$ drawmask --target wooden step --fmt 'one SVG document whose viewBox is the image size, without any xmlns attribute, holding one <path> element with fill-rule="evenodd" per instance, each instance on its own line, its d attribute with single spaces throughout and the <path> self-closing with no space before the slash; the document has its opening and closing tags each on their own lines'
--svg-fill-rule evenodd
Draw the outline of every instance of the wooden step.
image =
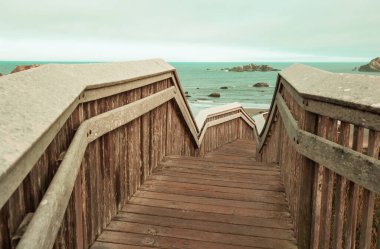
<svg viewBox="0 0 380 249">
<path fill-rule="evenodd" d="M 140 248 L 219 248 L 240 248 L 297 248 L 296 242 L 279 169 L 276 165 L 256 162 L 255 155 L 255 147 L 252 141 L 239 141 L 226 145 L 202 158 L 170 156 L 165 158 L 125 206 L 118 213 L 92 246 L 96 249 L 112 248 L 116 249 L 127 248 L 135 249 Z"/>
</svg>

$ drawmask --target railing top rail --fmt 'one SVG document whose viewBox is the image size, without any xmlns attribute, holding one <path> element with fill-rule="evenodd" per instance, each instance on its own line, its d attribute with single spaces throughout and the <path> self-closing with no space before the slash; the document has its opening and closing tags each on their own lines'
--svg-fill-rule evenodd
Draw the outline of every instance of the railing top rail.
<svg viewBox="0 0 380 249">
<path fill-rule="evenodd" d="M 254 121 L 246 112 L 239 102 L 232 103 L 219 106 L 209 108 L 201 110 L 198 114 L 195 119 L 200 132 L 199 131 L 198 140 L 200 144 L 202 142 L 207 129 L 209 127 L 222 123 L 227 122 L 233 119 L 237 118 L 241 118 L 255 131 L 256 125 Z M 220 116 L 225 114 L 230 114 L 225 117 L 217 119 L 212 121 L 206 122 L 208 118 Z M 257 137 L 257 133 L 254 133 L 254 136 Z"/>
<path fill-rule="evenodd" d="M 206 112 L 204 123 L 210 117 L 218 117 L 203 126 L 200 134 L 178 81 L 175 69 L 161 60 L 142 61 L 119 63 L 76 65 L 47 65 L 13 75 L 9 75 L 0 79 L 0 193 L 0 209 L 7 202 L 14 191 L 18 187 L 79 104 L 125 92 L 159 82 L 168 80 L 173 83 L 170 87 L 132 102 L 83 120 L 76 131 L 75 135 L 63 157 L 61 164 L 32 219 L 28 229 L 18 246 L 22 248 L 50 248 L 54 242 L 71 195 L 84 153 L 88 144 L 103 135 L 120 127 L 166 103 L 173 101 L 176 105 L 175 113 L 179 109 L 195 144 L 199 148 L 206 129 L 213 126 L 239 118 L 253 128 L 254 122 L 238 103 Z M 47 236 L 38 236 L 42 234 Z"/>
<path fill-rule="evenodd" d="M 100 64 L 64 65 L 47 65 L 0 78 L 0 195 L 0 208 L 12 192 L 24 178 L 70 116 L 80 103 L 91 101 L 138 88 L 164 80 L 171 79 L 174 85 L 175 91 L 174 98 L 179 108 L 197 146 L 200 146 L 200 133 L 184 96 L 183 91 L 178 81 L 178 77 L 174 68 L 162 60 L 148 60 L 142 61 Z M 206 114 L 206 118 L 222 112 L 227 113 L 240 110 L 239 117 L 243 118 L 252 128 L 254 123 L 241 107 L 237 104 Z M 12 188 L 6 185 L 12 181 Z M 227 120 L 218 120 L 225 123 Z M 209 126 L 217 124 L 215 122 Z"/>
<path fill-rule="evenodd" d="M 233 102 L 235 103 L 231 103 L 223 105 L 212 107 L 200 110 L 196 116 L 195 119 L 195 121 L 200 131 L 203 126 L 207 118 L 211 116 L 212 115 L 214 115 L 225 112 L 225 111 L 229 111 L 233 109 L 237 109 L 242 108 L 241 104 L 237 102 Z"/>
<path fill-rule="evenodd" d="M 314 68 L 309 66 L 299 64 L 295 64 L 279 72 L 279 75 L 287 81 L 302 97 L 345 106 L 361 110 L 373 112 L 380 114 L 380 77 L 373 75 L 348 74 L 342 73 L 333 73 Z"/>
<path fill-rule="evenodd" d="M 374 75 L 364 75 L 352 74 L 332 73 L 301 64 L 295 64 L 279 72 L 277 79 L 276 87 L 267 119 L 263 128 L 258 135 L 258 144 L 257 149 L 261 150 L 267 137 L 272 122 L 275 118 L 275 114 L 277 110 L 276 99 L 276 95 L 279 90 L 280 85 L 286 86 L 297 103 L 301 105 L 305 110 L 327 116 L 375 130 L 380 130 L 379 125 L 378 116 L 380 113 L 380 102 L 378 97 L 380 94 L 380 76 Z"/>
<path fill-rule="evenodd" d="M 21 72 L 0 77 L 0 179 L 9 171 L 12 165 L 21 160 L 22 156 L 31 148 L 36 146 L 36 142 L 52 130 L 52 126 L 56 126 L 58 131 L 64 120 L 60 120 L 66 112 L 65 119 L 80 102 L 88 101 L 83 95 L 84 91 L 105 87 L 120 85 L 134 81 L 169 73 L 176 77 L 174 68 L 161 59 L 110 63 L 78 64 L 49 64 Z"/>
</svg>

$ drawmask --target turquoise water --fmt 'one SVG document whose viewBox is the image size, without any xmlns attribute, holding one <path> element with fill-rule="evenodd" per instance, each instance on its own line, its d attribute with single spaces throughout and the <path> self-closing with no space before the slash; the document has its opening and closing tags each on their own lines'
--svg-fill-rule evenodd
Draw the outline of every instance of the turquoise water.
<svg viewBox="0 0 380 249">
<path fill-rule="evenodd" d="M 248 64 L 246 62 L 202 63 L 173 62 L 172 65 L 176 68 L 183 87 L 191 97 L 187 98 L 194 113 L 196 113 L 201 109 L 215 105 L 238 101 L 246 108 L 269 108 L 275 87 L 278 72 L 226 72 L 219 69 L 224 68 Z M 366 63 L 359 63 L 303 63 L 320 69 L 336 73 L 361 73 L 352 71 L 353 68 Z M 294 63 L 262 62 L 256 62 L 256 64 L 267 64 L 278 69 L 283 69 Z M 259 82 L 265 82 L 269 84 L 269 88 L 260 88 L 252 87 L 253 84 Z M 219 92 L 222 96 L 219 98 L 207 97 L 211 92 Z M 229 89 L 225 90 L 219 88 L 226 85 Z"/>
<path fill-rule="evenodd" d="M 191 97 L 187 98 L 195 115 L 201 109 L 212 106 L 233 102 L 240 102 L 244 107 L 251 108 L 268 108 L 271 101 L 276 81 L 278 72 L 226 72 L 219 69 L 223 68 L 244 65 L 248 62 L 170 62 L 176 68 L 183 88 Z M 351 71 L 353 68 L 366 63 L 359 63 L 302 63 L 324 70 L 337 73 L 360 73 Z M 35 61 L 12 62 L 0 61 L 0 73 L 7 74 L 18 65 L 57 63 L 87 63 L 85 62 L 57 62 Z M 264 62 L 255 62 L 255 64 L 267 64 L 278 69 L 283 69 L 294 63 Z M 270 86 L 266 88 L 256 88 L 251 86 L 258 82 L 267 82 Z M 222 96 L 219 98 L 207 97 L 211 92 L 219 92 Z M 229 87 L 226 91 L 219 88 L 223 86 Z"/>
</svg>

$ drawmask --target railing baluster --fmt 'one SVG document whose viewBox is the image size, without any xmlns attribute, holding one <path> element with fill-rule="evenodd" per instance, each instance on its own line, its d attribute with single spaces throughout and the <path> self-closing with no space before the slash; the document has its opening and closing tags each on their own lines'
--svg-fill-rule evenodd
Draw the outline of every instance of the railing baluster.
<svg viewBox="0 0 380 249">
<path fill-rule="evenodd" d="M 323 248 L 330 248 L 331 223 L 332 213 L 332 206 L 334 187 L 334 183 L 335 173 L 327 168 L 325 168 L 325 176 L 326 176 L 324 185 L 325 185 L 324 189 L 325 191 L 323 203 L 324 208 L 323 213 L 324 221 L 322 224 L 323 229 L 322 230 L 321 238 L 325 238 L 323 241 Z M 337 142 L 337 121 L 330 118 L 329 117 L 327 125 L 328 127 L 327 133 L 327 137 L 330 141 Z"/>
<path fill-rule="evenodd" d="M 335 206 L 334 229 L 332 244 L 332 249 L 340 249 L 344 247 L 342 247 L 343 239 L 343 229 L 345 209 L 345 202 L 347 187 L 347 182 L 346 178 L 339 175 L 337 175 L 336 181 L 336 185 Z M 340 126 L 339 141 L 340 144 L 347 147 L 349 146 L 350 132 L 350 124 L 345 122 L 341 122 Z"/>
<path fill-rule="evenodd" d="M 336 249 L 347 248 L 374 248 L 371 241 L 378 240 L 377 249 L 380 249 L 380 228 L 375 231 L 373 225 L 380 227 L 379 211 L 376 210 L 375 222 L 373 217 L 375 194 L 380 193 L 378 182 L 380 175 L 380 162 L 378 158 L 378 151 L 364 153 L 363 148 L 366 129 L 372 130 L 370 137 L 376 132 L 380 132 L 380 125 L 379 121 L 380 107 L 371 105 L 377 101 L 371 91 L 363 92 L 355 89 L 355 94 L 363 94 L 363 102 L 351 94 L 361 81 L 367 82 L 380 83 L 380 78 L 352 75 L 332 74 L 297 65 L 286 70 L 281 72 L 278 78 L 273 101 L 263 131 L 259 134 L 258 149 L 259 159 L 268 162 L 279 162 L 292 216 L 298 243 L 301 248 L 332 248 Z M 301 173 L 306 165 L 313 169 L 312 179 L 313 185 L 309 189 L 312 193 L 312 216 L 310 232 L 305 225 L 308 221 L 305 217 L 306 212 L 299 211 L 302 204 L 301 194 L 306 196 L 307 192 L 300 183 L 306 179 L 299 179 L 306 176 Z M 303 121 L 303 112 L 309 112 L 318 117 L 317 127 L 316 131 L 305 127 Z M 343 93 L 343 86 L 336 87 L 338 83 L 343 83 L 350 93 Z M 370 141 L 373 146 L 372 150 L 378 150 L 378 142 Z M 307 157 L 312 163 L 299 160 L 302 156 Z M 308 231 L 299 233 L 300 227 L 305 227 Z M 310 234 L 310 240 L 304 238 L 306 233 Z M 324 86 L 319 88 L 318 81 L 323 82 Z M 305 245 L 304 241 L 311 242 Z M 280 146 L 276 147 L 277 142 Z"/>
<path fill-rule="evenodd" d="M 320 228 L 324 222 L 323 212 L 325 203 L 324 202 L 326 193 L 325 189 L 326 177 L 326 171 L 323 165 L 317 164 L 315 167 L 315 180 L 313 190 L 314 188 L 313 201 L 313 212 L 312 233 L 311 248 L 315 249 L 320 248 L 320 239 L 323 233 L 323 228 Z M 318 129 L 317 134 L 322 137 L 327 137 L 328 117 L 323 116 L 319 116 L 318 123 Z"/>
<path fill-rule="evenodd" d="M 350 181 L 349 184 L 349 189 L 347 201 L 347 223 L 345 233 L 345 241 L 344 248 L 354 248 L 355 246 L 356 231 L 357 221 L 358 210 L 359 196 L 359 185 L 356 184 Z M 363 147 L 364 128 L 356 126 L 354 128 L 352 146 L 354 150 L 361 152 Z"/>
<path fill-rule="evenodd" d="M 371 245 L 372 230 L 373 220 L 374 207 L 375 193 L 364 188 L 363 196 L 362 217 L 361 221 L 360 238 L 360 247 L 358 248 L 365 249 L 369 249 Z M 379 153 L 380 139 L 380 132 L 375 132 L 377 131 L 369 130 L 368 145 L 367 155 L 378 158 Z"/>
<path fill-rule="evenodd" d="M 378 216 L 377 232 L 376 230 L 377 234 L 376 239 L 376 249 L 380 249 L 380 223 L 379 225 L 380 220 Z"/>
</svg>

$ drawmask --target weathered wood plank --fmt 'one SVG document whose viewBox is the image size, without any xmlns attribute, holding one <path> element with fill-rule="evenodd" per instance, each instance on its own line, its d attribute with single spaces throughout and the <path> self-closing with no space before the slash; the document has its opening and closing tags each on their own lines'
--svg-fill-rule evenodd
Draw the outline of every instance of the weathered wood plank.
<svg viewBox="0 0 380 249">
<path fill-rule="evenodd" d="M 150 248 L 154 247 L 159 248 L 180 248 L 197 249 L 201 248 L 218 249 L 222 248 L 229 249 L 234 249 L 253 248 L 255 247 L 244 247 L 235 245 L 231 245 L 218 243 L 213 243 L 195 240 L 168 237 L 160 236 L 154 236 L 145 234 L 137 233 L 122 232 L 112 231 L 105 231 L 98 239 L 99 242 L 108 242 L 120 244 L 128 246 L 132 245 L 137 246 L 147 246 Z"/>
<path fill-rule="evenodd" d="M 376 181 L 380 176 L 380 161 L 368 156 L 337 144 L 315 135 L 299 129 L 296 122 L 289 112 L 281 96 L 277 95 L 277 99 L 281 106 L 280 111 L 283 118 L 285 118 L 284 123 L 289 136 L 290 136 L 294 146 L 298 152 L 323 165 L 331 170 L 368 189 L 375 192 L 380 192 L 380 188 Z M 370 176 L 363 171 L 365 167 L 366 173 L 369 169 L 372 173 Z"/>
<path fill-rule="evenodd" d="M 169 79 L 172 77 L 172 73 L 166 73 L 155 76 L 141 79 L 130 81 L 124 82 L 120 84 L 102 87 L 102 88 L 87 89 L 84 93 L 84 98 L 81 99 L 81 102 L 87 102 L 107 97 L 121 93 L 127 92 L 136 89 L 145 87 L 164 80 Z"/>
<path fill-rule="evenodd" d="M 325 178 L 327 173 L 328 173 L 325 169 L 323 165 L 319 164 L 315 166 L 315 174 L 313 200 L 313 213 L 311 241 L 311 247 L 316 249 L 320 247 L 321 238 L 323 238 L 323 233 L 325 228 L 323 222 L 324 219 L 323 214 L 323 209 L 325 204 L 324 202 L 326 193 L 325 184 L 326 180 Z M 317 134 L 322 137 L 326 137 L 327 135 L 328 122 L 328 118 L 323 116 L 318 116 L 318 129 Z"/>
<path fill-rule="evenodd" d="M 173 135 L 172 125 L 173 125 L 172 121 L 173 109 L 174 109 L 173 105 L 173 101 L 169 101 L 167 105 L 167 118 L 166 123 L 167 121 L 167 125 L 166 127 L 167 131 L 171 131 L 169 132 L 167 132 L 166 143 L 166 156 L 174 154 L 172 151 L 172 147 Z"/>
<path fill-rule="evenodd" d="M 39 206 L 34 215 L 34 217 L 30 223 L 23 237 L 18 246 L 18 248 L 42 248 L 52 246 L 54 242 L 56 234 L 60 226 L 61 221 L 64 215 L 64 211 L 66 210 L 66 205 L 57 205 L 61 202 L 56 199 L 56 193 L 60 192 L 64 194 L 65 203 L 68 203 L 80 166 L 80 158 L 83 157 L 85 146 L 82 145 L 86 142 L 84 134 L 77 133 L 73 140 L 77 141 L 77 144 L 76 148 L 70 147 L 66 154 L 71 156 L 76 159 L 74 167 L 74 173 L 72 167 L 61 167 L 56 174 L 61 176 L 52 180 L 58 183 L 52 184 L 45 195 L 42 201 L 45 205 Z M 41 241 L 37 235 L 43 232 L 43 234 L 48 234 L 48 230 L 52 236 L 50 236 Z M 54 209 L 60 209 L 60 212 L 51 212 L 56 210 Z M 64 159 L 63 163 L 68 161 Z M 44 224 L 51 224 L 48 226 Z"/>
<path fill-rule="evenodd" d="M 288 211 L 281 181 L 267 189 L 264 184 L 256 184 L 251 179 L 256 172 L 265 172 L 277 175 L 279 169 L 269 164 L 265 167 L 272 167 L 274 170 L 261 171 L 244 168 L 237 168 L 237 171 L 246 172 L 235 174 L 233 164 L 218 163 L 209 158 L 200 160 L 194 159 L 196 166 L 193 173 L 186 173 L 189 177 L 179 177 L 182 172 L 186 172 L 187 166 L 178 166 L 175 175 L 169 178 L 165 175 L 170 169 L 156 170 L 139 189 L 124 208 L 114 219 L 98 239 L 98 241 L 139 245 L 134 237 L 138 235 L 153 235 L 153 239 L 159 238 L 160 244 L 154 243 L 149 246 L 154 247 L 166 247 L 168 242 L 172 247 L 175 240 L 188 240 L 188 245 L 195 245 L 199 246 L 198 242 L 219 243 L 221 248 L 231 245 L 253 248 L 297 248 L 293 234 L 290 215 Z M 205 166 L 209 162 L 219 166 L 206 169 L 210 173 L 209 180 L 198 177 L 202 162 Z M 234 187 L 227 187 L 234 183 L 225 177 L 229 175 L 236 178 Z M 216 182 L 213 171 L 224 176 Z M 192 165 L 190 157 L 184 157 L 187 165 Z M 119 236 L 108 237 L 109 233 L 120 233 Z M 248 184 L 255 184 L 255 188 L 246 188 Z M 262 179 L 268 175 L 258 175 Z M 181 158 L 177 158 L 179 165 Z M 243 182 L 247 179 L 247 184 Z"/>
<path fill-rule="evenodd" d="M 363 202 L 361 219 L 360 234 L 360 240 L 359 247 L 365 249 L 370 249 L 371 245 L 373 228 L 372 229 L 373 224 L 373 220 L 375 200 L 375 193 L 368 190 L 364 188 L 363 197 Z M 380 132 L 371 130 L 369 132 L 368 147 L 367 154 L 372 157 L 378 159 L 379 155 L 380 143 Z"/>
<path fill-rule="evenodd" d="M 91 119 L 84 122 L 76 134 L 78 142 L 74 146 L 70 146 L 69 151 L 66 153 L 62 163 L 67 166 L 61 166 L 57 173 L 55 172 L 57 156 L 57 152 L 60 148 L 68 145 L 68 126 L 58 142 L 52 146 L 53 149 L 49 159 L 55 166 L 50 168 L 50 175 L 61 175 L 59 179 L 54 181 L 62 181 L 68 184 L 64 186 L 65 192 L 59 191 L 57 201 L 63 198 L 63 203 L 69 203 L 71 191 L 75 184 L 75 180 L 77 176 L 75 172 L 79 167 L 81 157 L 77 158 L 86 149 L 87 143 L 92 142 L 88 145 L 88 149 L 91 153 L 86 153 L 83 166 L 85 170 L 84 179 L 86 190 L 84 193 L 86 206 L 85 210 L 84 224 L 86 236 L 85 244 L 90 244 L 100 232 L 107 222 L 107 216 L 116 210 L 115 190 L 116 180 L 115 170 L 115 165 L 105 167 L 102 159 L 103 155 L 101 151 L 101 140 L 96 138 L 113 130 L 131 120 L 141 115 L 160 104 L 155 102 L 151 103 L 144 103 L 145 109 L 139 112 L 134 112 L 130 115 L 126 117 L 119 117 L 119 121 L 106 128 L 99 126 L 101 120 L 106 120 L 109 115 L 116 115 L 117 112 L 121 112 L 143 104 L 142 100 L 141 102 L 136 101 L 127 108 L 121 107 L 105 113 L 103 108 L 108 108 L 103 99 L 86 106 L 84 116 Z M 43 247 L 53 243 L 57 232 L 60 234 L 56 243 L 65 244 L 65 247 L 72 247 L 71 245 L 76 240 L 68 240 L 72 236 L 73 229 L 66 229 L 72 222 L 74 216 L 72 212 L 74 206 L 69 204 L 68 212 L 65 212 L 66 205 L 60 205 L 61 209 L 57 212 L 52 207 L 49 212 L 43 211 L 48 207 L 39 207 L 33 219 L 30 228 L 21 242 L 19 246 L 25 246 L 25 241 L 29 240 L 27 248 Z M 44 229 L 51 229 L 52 236 L 45 240 L 31 242 L 30 237 L 37 239 L 39 238 L 33 234 Z M 67 171 L 70 167 L 74 167 L 74 172 L 69 173 L 71 177 L 66 179 L 62 178 L 63 172 Z M 173 97 L 170 89 L 162 94 L 170 94 L 165 97 L 160 100 L 164 102 Z M 49 213 L 55 218 L 37 222 Z M 111 109 L 120 103 L 119 102 L 111 102 Z M 161 92 L 160 94 L 147 98 L 152 99 L 162 96 Z M 58 230 L 61 225 L 61 219 L 65 217 L 62 227 L 63 229 Z M 104 191 L 104 187 L 112 190 L 111 193 Z M 97 205 L 104 202 L 105 198 L 108 203 L 105 205 Z M 58 186 L 51 187 L 53 192 L 56 191 Z M 112 152 L 105 152 L 111 154 L 115 152 L 118 154 L 117 149 Z M 116 158 L 112 164 L 118 164 Z M 53 198 L 46 194 L 44 198 Z M 106 182 L 104 176 L 109 178 Z M 74 158 L 77 162 L 71 162 Z M 50 195 L 56 197 L 56 193 Z M 76 152 L 72 151 L 75 146 Z M 99 116 L 95 114 L 102 112 Z M 114 142 L 120 140 L 116 138 Z M 51 202 L 53 206 L 55 202 Z"/>
<path fill-rule="evenodd" d="M 323 201 L 323 216 L 324 218 L 322 226 L 323 232 L 321 238 L 324 238 L 323 244 L 323 248 L 330 248 L 330 244 L 331 240 L 330 241 L 331 231 L 332 207 L 334 188 L 335 173 L 330 170 L 325 168 L 325 172 L 326 178 L 324 183 L 325 187 L 324 191 L 326 191 L 325 195 L 324 193 L 325 198 Z M 337 142 L 337 137 L 338 133 L 337 126 L 337 121 L 328 117 L 326 138 L 331 141 Z"/>
<path fill-rule="evenodd" d="M 140 134 L 141 136 L 140 130 L 141 126 L 139 118 L 132 120 L 127 126 L 128 128 L 128 142 L 127 146 L 128 154 L 128 159 L 129 181 L 129 198 L 135 193 L 137 189 L 140 185 L 141 173 L 141 141 Z M 135 102 L 141 98 L 141 90 L 137 89 L 130 92 L 127 98 L 129 103 Z"/>
<path fill-rule="evenodd" d="M 98 241 L 94 243 L 91 248 L 94 249 L 149 249 L 152 247 L 138 246 L 123 244 L 117 244 L 110 242 L 112 243 L 106 242 L 98 242 Z"/>
<path fill-rule="evenodd" d="M 252 225 L 222 224 L 218 222 L 197 220 L 189 219 L 186 217 L 182 217 L 178 218 L 161 216 L 155 216 L 147 214 L 140 214 L 121 212 L 113 219 L 122 222 L 130 222 L 151 225 L 155 225 L 176 228 L 190 229 L 199 231 L 212 232 L 231 234 L 252 236 L 268 238 L 284 239 L 289 240 L 294 240 L 294 239 L 291 229 L 287 229 L 266 228 L 258 226 Z"/>
<path fill-rule="evenodd" d="M 284 183 L 291 211 L 293 215 L 296 233 L 299 228 L 298 219 L 300 200 L 297 191 L 300 185 L 299 180 L 302 174 L 303 167 L 307 162 L 300 163 L 298 155 L 294 153 L 294 148 L 300 154 L 305 155 L 309 161 L 325 166 L 323 172 L 315 171 L 314 197 L 320 197 L 318 201 L 322 206 L 313 205 L 321 224 L 313 224 L 314 228 L 321 227 L 313 239 L 315 243 L 311 248 L 354 248 L 359 246 L 365 248 L 373 247 L 371 240 L 375 242 L 372 225 L 378 222 L 373 220 L 373 200 L 370 196 L 380 191 L 376 182 L 380 175 L 377 171 L 380 167 L 379 160 L 375 160 L 363 153 L 363 138 L 360 142 L 361 129 L 368 128 L 373 132 L 379 130 L 378 110 L 370 110 L 366 107 L 344 101 L 338 96 L 337 91 L 330 93 L 325 96 L 321 96 L 317 84 L 304 84 L 305 77 L 310 78 L 304 71 L 300 72 L 295 69 L 299 74 L 286 73 L 278 77 L 275 93 L 276 97 L 272 102 L 269 118 L 259 139 L 258 148 L 258 158 L 263 161 L 278 160 L 284 177 Z M 320 133 L 306 130 L 302 123 L 302 112 L 312 112 L 319 115 L 330 118 L 329 128 L 331 132 L 326 139 Z M 350 125 L 356 125 L 354 137 L 354 146 L 350 148 Z M 335 140 L 336 130 L 336 123 L 339 119 L 341 123 L 340 132 L 340 141 Z M 310 248 L 306 241 L 300 248 Z M 305 237 L 309 233 L 309 229 L 303 229 Z M 316 83 L 318 78 L 316 73 L 312 78 Z M 276 144 L 280 144 L 276 155 L 274 152 L 276 148 Z M 282 124 L 284 129 L 277 124 L 278 119 Z M 364 191 L 362 196 L 360 191 L 364 186 Z M 294 80 L 288 84 L 289 77 Z M 280 119 L 276 118 L 277 114 L 281 115 Z M 286 75 L 286 80 L 281 76 Z M 346 84 L 347 77 L 343 80 Z M 334 78 L 330 74 L 329 79 Z M 296 238 L 300 243 L 300 237 Z M 306 191 L 303 187 L 301 192 Z M 277 159 L 277 155 L 281 156 Z"/>
<path fill-rule="evenodd" d="M 221 249 L 226 247 L 222 245 L 230 245 L 252 247 L 260 247 L 264 245 L 268 248 L 274 248 L 272 249 L 281 248 L 288 249 L 293 248 L 297 248 L 294 242 L 287 240 L 269 238 L 252 236 L 236 235 L 231 233 L 227 235 L 223 233 L 200 231 L 189 229 L 185 229 L 174 227 L 170 227 L 127 222 L 114 221 L 107 227 L 107 231 L 123 232 L 148 235 L 152 233 L 157 237 L 167 237 L 184 239 L 188 239 L 194 241 L 200 241 L 216 243 L 221 243 Z"/>
<path fill-rule="evenodd" d="M 148 177 L 150 174 L 150 158 L 149 154 L 150 148 L 150 135 L 151 137 L 150 128 L 150 112 L 145 114 L 141 117 L 141 136 L 142 142 L 141 146 L 142 152 L 141 150 L 142 160 L 142 180 L 145 181 Z M 152 94 L 150 85 L 145 87 L 141 89 L 141 97 L 143 98 L 148 96 Z"/>
<path fill-rule="evenodd" d="M 356 233 L 357 219 L 358 214 L 359 196 L 360 186 L 350 181 L 349 186 L 349 190 L 347 200 L 347 225 L 345 233 L 345 239 L 344 246 L 347 248 L 355 248 Z M 357 151 L 361 152 L 363 148 L 364 128 L 360 127 L 354 126 L 353 141 L 352 148 Z"/>
<path fill-rule="evenodd" d="M 250 195 L 242 196 L 241 193 L 236 193 L 209 191 L 204 187 L 198 187 L 197 185 L 193 185 L 177 183 L 171 183 L 165 182 L 161 183 L 156 181 L 151 181 L 153 182 L 148 182 L 141 186 L 140 190 L 148 192 L 175 194 L 190 196 L 199 197 L 214 198 L 228 200 L 232 200 L 248 202 L 253 202 L 274 203 L 283 205 L 287 205 L 287 202 L 284 201 L 284 195 L 277 192 L 263 191 L 241 191 L 243 192 L 250 193 Z M 228 191 L 229 190 L 225 188 L 224 190 Z M 212 189 L 212 186 L 209 187 Z"/>
<path fill-rule="evenodd" d="M 202 181 L 202 184 L 206 184 L 214 186 L 223 187 L 229 187 L 239 189 L 258 189 L 276 191 L 283 191 L 284 187 L 278 185 L 279 182 L 275 183 L 275 182 L 267 184 L 260 183 L 260 182 L 256 183 L 249 179 L 246 181 L 242 180 L 238 181 L 234 181 L 222 179 L 216 179 L 212 177 L 197 176 L 197 175 L 191 177 L 187 174 L 170 174 L 165 172 L 159 175 L 152 175 L 150 179 L 153 179 L 163 181 L 168 181 L 188 183 L 199 183 L 199 181 Z"/>
<path fill-rule="evenodd" d="M 256 196 L 263 196 L 270 197 L 283 198 L 284 196 L 283 192 L 284 190 L 283 186 L 273 183 L 272 185 L 268 184 L 252 183 L 252 181 L 246 181 L 249 183 L 247 184 L 243 181 L 232 182 L 229 184 L 225 181 L 210 180 L 204 179 L 201 180 L 195 177 L 194 178 L 180 179 L 177 180 L 175 176 L 167 176 L 162 174 L 158 175 L 154 175 L 147 181 L 146 186 L 152 185 L 153 183 L 157 186 L 161 186 L 181 185 L 184 189 L 195 190 L 205 190 L 209 189 L 208 193 L 209 192 L 231 193 L 246 193 L 246 198 L 253 198 Z M 222 184 L 226 183 L 226 185 Z"/>
<path fill-rule="evenodd" d="M 215 213 L 186 210 L 186 219 L 205 221 L 211 221 L 221 223 L 226 223 L 227 226 L 232 224 L 249 226 L 253 224 L 254 226 L 273 228 L 287 229 L 291 230 L 293 227 L 289 219 L 272 219 L 253 217 L 232 215 L 228 215 Z M 123 208 L 119 214 L 124 213 L 146 214 L 155 216 L 168 217 L 180 218 L 184 218 L 184 211 L 181 209 L 170 208 L 164 207 L 157 207 L 141 205 L 137 205 L 129 203 Z"/>
<path fill-rule="evenodd" d="M 196 129 L 191 121 L 192 117 L 189 113 L 186 104 L 181 96 L 176 78 L 170 77 L 157 83 L 150 85 L 155 80 L 166 75 L 153 76 L 148 79 L 134 79 L 130 82 L 115 82 L 111 85 L 93 86 L 80 95 L 64 114 L 70 114 L 76 106 L 80 117 L 68 117 L 67 121 L 69 125 L 64 122 L 67 116 L 60 117 L 52 130 L 60 126 L 62 133 L 56 136 L 56 140 L 49 147 L 49 154 L 42 156 L 38 163 L 42 166 L 36 166 L 37 170 L 32 170 L 25 181 L 18 197 L 24 196 L 24 203 L 19 207 L 25 211 L 18 212 L 18 216 L 12 217 L 10 226 L 16 227 L 26 210 L 34 210 L 39 203 L 52 177 L 57 174 L 61 161 L 60 156 L 67 148 L 79 125 L 85 123 L 87 129 L 85 133 L 87 150 L 84 160 L 72 185 L 73 189 L 72 194 L 67 203 L 67 209 L 64 213 L 62 222 L 51 230 L 53 234 L 58 226 L 59 235 L 54 245 L 58 248 L 87 247 L 101 231 L 120 207 L 128 200 L 128 191 L 133 192 L 149 174 L 145 174 L 147 165 L 150 164 L 150 158 L 144 157 L 143 153 L 135 159 L 139 163 L 131 162 L 136 167 L 132 173 L 127 171 L 129 158 L 134 154 L 148 150 L 147 141 L 143 135 L 146 125 L 150 128 L 144 117 L 140 120 L 141 113 L 145 113 L 154 109 L 158 110 L 158 140 L 157 164 L 170 151 L 172 146 L 178 149 L 179 154 L 192 155 L 197 154 L 196 147 L 199 142 L 196 136 Z M 210 135 L 210 151 L 232 140 L 238 134 L 229 130 L 235 128 L 230 121 L 225 123 L 210 132 L 218 135 L 220 139 L 213 139 Z M 128 94 L 135 93 L 136 100 L 144 96 L 141 87 L 148 85 L 147 89 L 162 90 L 174 85 L 175 94 L 164 91 L 165 96 L 150 98 L 142 102 L 135 101 L 128 106 Z M 173 124 L 177 125 L 179 137 L 174 145 L 169 143 L 171 134 L 167 129 Z M 137 119 L 140 123 L 134 126 L 139 132 L 134 132 L 133 136 L 128 136 L 128 123 Z M 128 145 L 131 140 L 139 141 L 132 145 L 134 152 L 128 151 Z M 175 109 L 176 121 L 170 120 L 173 113 L 169 111 L 170 106 Z M 244 136 L 250 136 L 249 129 L 243 129 Z M 170 101 L 172 105 L 165 103 L 175 96 L 177 101 Z M 9 233 L 9 227 L 5 227 L 3 234 Z M 226 112 L 221 117 L 228 117 L 232 113 Z M 243 114 L 244 122 L 251 122 Z M 137 133 L 138 139 L 132 138 Z M 91 122 L 84 121 L 90 118 Z M 106 122 L 107 119 L 114 122 Z"/>
<path fill-rule="evenodd" d="M 280 176 L 279 172 L 274 170 L 271 170 L 265 169 L 269 167 L 261 167 L 255 166 L 257 167 L 252 166 L 252 169 L 246 168 L 221 167 L 216 166 L 215 164 L 213 165 L 209 164 L 205 165 L 201 162 L 197 164 L 188 161 L 180 162 L 174 162 L 166 161 L 166 162 L 159 164 L 163 166 L 161 167 L 168 168 L 180 168 L 197 169 L 201 170 L 198 172 L 207 171 L 205 172 L 210 171 L 214 173 L 227 173 L 240 175 L 241 174 L 248 176 L 250 176 L 247 174 L 275 176 Z"/>
<path fill-rule="evenodd" d="M 128 159 L 128 127 L 129 126 L 125 125 L 119 128 L 120 132 L 119 141 L 120 151 L 119 149 L 120 171 L 120 187 L 119 191 L 120 199 L 121 199 L 120 204 L 118 208 L 118 210 L 127 203 L 129 196 L 129 182 Z M 128 103 L 128 97 L 127 93 L 124 93 L 120 96 L 121 106 L 127 105 Z"/>
<path fill-rule="evenodd" d="M 332 244 L 332 248 L 339 249 L 343 248 L 343 235 L 344 219 L 346 207 L 345 206 L 347 187 L 347 179 L 337 174 L 336 179 L 336 193 L 334 202 L 335 204 L 334 230 Z M 340 130 L 339 135 L 339 143 L 347 148 L 349 146 L 350 134 L 350 125 L 345 122 L 341 122 L 339 130 Z"/>
<path fill-rule="evenodd" d="M 277 178 L 272 177 L 254 176 L 248 176 L 244 177 L 244 178 L 228 174 L 227 175 L 207 174 L 198 173 L 198 170 L 183 170 L 168 169 L 159 173 L 165 176 L 182 177 L 186 177 L 196 179 L 200 179 L 214 181 L 220 181 L 229 186 L 236 184 L 238 187 L 240 183 L 242 188 L 244 186 L 249 186 L 257 184 L 276 185 L 281 183 L 280 177 L 275 177 Z"/>
</svg>

